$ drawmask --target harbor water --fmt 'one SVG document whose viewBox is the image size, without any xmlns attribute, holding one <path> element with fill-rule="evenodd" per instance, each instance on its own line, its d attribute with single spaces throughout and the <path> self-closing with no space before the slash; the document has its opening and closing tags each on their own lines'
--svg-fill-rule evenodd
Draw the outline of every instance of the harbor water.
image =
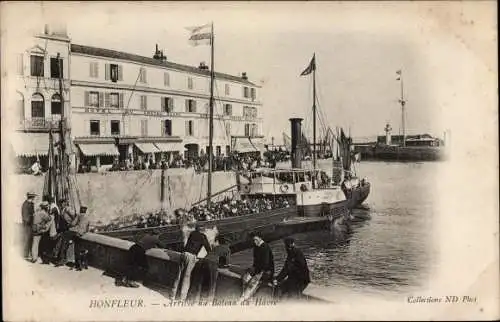
<svg viewBox="0 0 500 322">
<path fill-rule="evenodd" d="M 353 232 L 345 243 L 340 244 L 333 239 L 329 231 L 312 232 L 295 235 L 296 245 L 305 253 L 311 272 L 312 283 L 334 289 L 344 289 L 350 292 L 369 293 L 397 296 L 419 288 L 427 281 L 435 254 L 432 245 L 432 232 L 436 201 L 435 187 L 440 167 L 445 164 L 438 162 L 403 163 L 391 162 L 363 162 L 356 165 L 359 177 L 367 177 L 373 186 L 370 195 L 363 205 L 370 209 L 360 211 L 368 212 L 372 219 L 353 225 Z M 286 256 L 281 240 L 271 243 L 274 254 L 277 272 L 282 266 Z M 234 254 L 233 263 L 245 266 L 252 266 L 252 250 L 247 250 L 240 253 Z M 326 171 L 331 171 L 331 163 L 321 160 L 319 166 Z"/>
</svg>

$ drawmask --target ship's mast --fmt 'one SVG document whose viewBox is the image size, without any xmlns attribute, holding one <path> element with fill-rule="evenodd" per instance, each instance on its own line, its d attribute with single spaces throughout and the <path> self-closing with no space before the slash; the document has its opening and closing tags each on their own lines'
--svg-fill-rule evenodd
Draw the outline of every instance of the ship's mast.
<svg viewBox="0 0 500 322">
<path fill-rule="evenodd" d="M 400 94 L 400 99 L 399 101 L 401 105 L 402 113 L 402 121 L 403 147 L 407 146 L 406 145 L 406 129 L 405 122 L 406 124 L 405 113 L 405 107 L 406 101 L 404 97 L 404 89 L 403 74 L 402 69 L 397 72 L 399 76 L 398 79 L 400 82 L 400 89 L 401 93 Z"/>
<path fill-rule="evenodd" d="M 213 127 L 214 93 L 214 83 L 215 79 L 214 66 L 214 33 L 213 22 L 211 25 L 211 37 L 210 41 L 211 49 L 211 57 L 210 80 L 210 90 L 209 113 L 209 145 L 208 158 L 209 156 L 208 165 L 208 171 L 207 194 L 207 206 L 210 206 L 211 201 L 212 179 L 213 152 Z"/>
<path fill-rule="evenodd" d="M 312 105 L 313 113 L 313 168 L 312 185 L 313 189 L 315 188 L 316 170 L 316 113 L 316 62 L 314 61 L 313 76 L 313 107 Z M 315 60 L 315 53 L 314 55 L 314 60 Z"/>
<path fill-rule="evenodd" d="M 61 62 L 60 54 L 58 52 L 57 57 L 59 73 L 59 92 L 61 104 L 60 136 L 59 144 L 60 156 L 60 163 L 59 167 L 60 171 L 60 194 L 58 197 L 58 203 L 61 198 L 67 199 L 68 192 L 65 185 L 65 179 L 68 175 L 67 171 L 67 167 L 66 144 L 66 126 L 65 122 L 66 120 L 64 99 L 63 88 L 63 68 Z"/>
</svg>

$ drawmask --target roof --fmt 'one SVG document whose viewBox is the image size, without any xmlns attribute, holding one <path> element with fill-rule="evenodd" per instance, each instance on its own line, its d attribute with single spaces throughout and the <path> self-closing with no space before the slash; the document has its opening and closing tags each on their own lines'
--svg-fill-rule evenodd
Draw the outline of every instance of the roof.
<svg viewBox="0 0 500 322">
<path fill-rule="evenodd" d="M 205 76 L 210 76 L 210 70 L 202 70 L 196 67 L 192 66 L 175 63 L 168 61 L 163 61 L 156 59 L 139 55 L 128 53 L 107 49 L 94 47 L 75 44 L 71 44 L 71 52 L 74 53 L 86 54 L 86 55 L 131 61 L 143 64 L 146 64 L 154 66 L 159 66 L 181 71 L 192 73 Z M 222 73 L 215 72 L 215 77 L 221 79 L 237 82 L 248 85 L 257 86 L 257 85 L 240 77 Z"/>
</svg>

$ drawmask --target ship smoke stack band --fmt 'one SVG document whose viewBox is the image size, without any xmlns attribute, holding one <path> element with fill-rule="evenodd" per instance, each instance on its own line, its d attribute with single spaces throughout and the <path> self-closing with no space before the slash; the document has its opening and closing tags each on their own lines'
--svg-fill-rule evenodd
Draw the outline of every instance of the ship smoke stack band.
<svg viewBox="0 0 500 322">
<path fill-rule="evenodd" d="M 302 158 L 301 151 L 301 139 L 302 135 L 301 126 L 302 118 L 290 118 L 291 126 L 291 156 L 292 168 L 301 168 L 301 162 Z"/>
</svg>

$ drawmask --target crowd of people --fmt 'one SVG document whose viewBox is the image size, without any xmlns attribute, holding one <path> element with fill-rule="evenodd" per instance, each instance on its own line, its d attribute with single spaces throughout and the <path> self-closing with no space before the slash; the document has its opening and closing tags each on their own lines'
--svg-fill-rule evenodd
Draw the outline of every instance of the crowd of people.
<svg viewBox="0 0 500 322">
<path fill-rule="evenodd" d="M 255 214 L 275 209 L 291 207 L 295 204 L 295 199 L 282 196 L 276 196 L 274 197 L 263 197 L 239 200 L 226 198 L 218 202 L 212 202 L 209 206 L 205 205 L 195 205 L 189 211 L 177 212 L 170 214 L 165 211 L 161 211 L 144 215 L 140 215 L 136 214 L 125 220 L 119 223 L 112 223 L 105 225 L 98 225 L 91 227 L 91 232 L 104 232 L 122 229 L 143 228 L 148 228 L 169 225 L 210 221 L 239 216 Z"/>
<path fill-rule="evenodd" d="M 27 193 L 26 199 L 22 206 L 22 230 L 24 258 L 33 263 L 37 263 L 41 256 L 42 264 L 67 265 L 77 270 L 88 269 L 87 255 L 88 251 L 81 246 L 81 237 L 89 231 L 89 222 L 86 214 L 87 208 L 82 206 L 78 214 L 73 211 L 66 200 L 62 200 L 60 209 L 51 196 L 44 196 L 40 204 L 35 206 L 36 193 Z M 180 268 L 174 283 L 174 292 L 171 299 L 200 301 L 201 297 L 209 303 L 214 301 L 219 268 L 228 268 L 231 261 L 231 252 L 228 244 L 218 233 L 215 226 L 211 234 L 207 232 L 207 228 L 199 223 L 192 222 L 187 224 L 190 232 L 184 244 L 180 259 Z M 280 273 L 275 276 L 273 252 L 258 233 L 252 233 L 253 251 L 253 264 L 242 277 L 242 286 L 240 302 L 248 301 L 257 291 L 260 286 L 265 285 L 279 290 L 280 298 L 298 298 L 310 282 L 309 271 L 305 257 L 295 245 L 294 240 L 288 237 L 284 240 L 287 256 L 284 266 Z M 137 281 L 143 281 L 149 268 L 146 251 L 152 248 L 162 248 L 158 233 L 142 235 L 128 250 L 125 268 L 115 279 L 115 286 L 138 288 Z M 210 211 L 230 206 L 239 209 L 266 209 L 273 204 L 271 200 L 234 202 L 227 200 Z M 196 215 L 178 209 L 174 214 L 178 219 Z M 279 200 L 275 205 L 287 206 L 286 200 Z"/>
<path fill-rule="evenodd" d="M 78 214 L 71 208 L 66 200 L 60 200 L 61 208 L 59 208 L 54 199 L 50 196 L 44 196 L 41 203 L 35 207 L 35 198 L 38 196 L 34 193 L 28 193 L 22 207 L 22 231 L 24 254 L 24 258 L 30 262 L 37 263 L 40 259 L 43 264 L 52 264 L 59 266 L 68 264 L 77 270 L 87 269 L 86 251 L 80 248 L 79 237 L 89 231 L 90 224 L 86 214 L 88 208 L 81 206 Z"/>
</svg>

